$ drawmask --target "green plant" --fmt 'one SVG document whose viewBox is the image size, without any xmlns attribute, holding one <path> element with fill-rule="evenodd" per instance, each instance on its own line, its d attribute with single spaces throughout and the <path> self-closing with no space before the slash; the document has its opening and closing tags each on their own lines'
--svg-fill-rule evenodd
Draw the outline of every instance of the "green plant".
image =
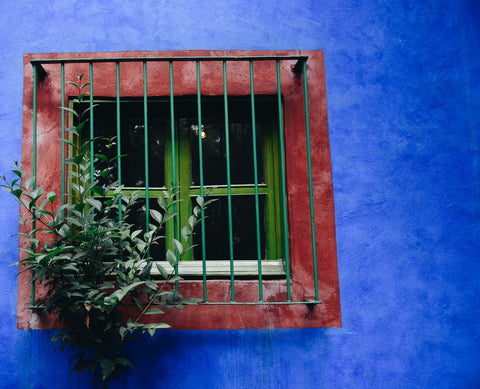
<svg viewBox="0 0 480 389">
<path fill-rule="evenodd" d="M 72 149 L 72 157 L 68 159 L 71 191 L 65 204 L 59 206 L 58 193 L 45 191 L 35 185 L 35 177 L 27 178 L 17 162 L 13 171 L 14 179 L 10 180 L 4 177 L 1 186 L 15 196 L 24 212 L 20 219 L 28 228 L 26 233 L 21 233 L 30 246 L 23 250 L 25 254 L 19 262 L 21 272 L 32 272 L 32 281 L 44 285 L 48 290 L 46 298 L 36 302 L 37 308 L 58 318 L 65 326 L 52 339 L 62 351 L 70 345 L 76 352 L 72 359 L 72 370 L 91 371 L 95 388 L 100 382 L 105 387 L 110 378 L 118 375 L 125 368 L 134 366 L 122 352 L 122 344 L 135 333 L 146 332 L 153 336 L 156 330 L 169 327 L 161 322 L 145 323 L 145 315 L 155 315 L 173 307 L 182 309 L 185 304 L 197 303 L 201 299 L 184 299 L 173 285 L 181 278 L 174 272 L 168 273 L 156 263 L 162 281 L 151 279 L 152 263 L 149 250 L 160 241 L 166 223 L 175 216 L 174 205 L 178 200 L 175 187 L 165 191 L 156 201 L 163 212 L 154 209 L 150 210 L 150 223 L 146 232 L 128 222 L 129 216 L 138 200 L 138 194 L 125 194 L 122 187 L 115 182 L 106 182 L 116 157 L 109 159 L 105 154 L 89 155 L 89 146 L 92 139 L 82 140 L 81 133 L 89 108 L 82 113 L 69 108 L 63 108 L 79 119 L 78 124 L 67 129 L 72 137 L 62 141 Z M 187 226 L 182 227 L 180 240 L 173 239 L 172 248 L 166 252 L 166 259 L 175 270 L 180 260 L 193 247 L 190 243 L 194 229 L 208 201 L 198 196 Z M 128 305 L 136 305 L 138 313 L 133 317 L 123 318 L 122 308 Z M 81 91 L 87 84 L 81 84 L 83 76 L 79 76 L 78 83 L 70 83 L 79 89 L 79 96 L 74 102 L 81 103 L 84 95 Z M 95 172 L 96 179 L 92 179 L 90 172 L 92 159 L 99 161 L 104 168 Z M 107 150 L 114 145 L 114 140 L 107 140 Z"/>
</svg>

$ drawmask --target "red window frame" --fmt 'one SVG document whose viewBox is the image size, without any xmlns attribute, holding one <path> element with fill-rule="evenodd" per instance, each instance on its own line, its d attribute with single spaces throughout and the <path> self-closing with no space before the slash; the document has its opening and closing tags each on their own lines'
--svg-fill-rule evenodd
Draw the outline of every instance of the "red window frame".
<svg viewBox="0 0 480 389">
<path fill-rule="evenodd" d="M 318 294 L 322 304 L 309 304 L 308 300 L 314 299 L 314 287 L 309 193 L 303 77 L 293 70 L 297 61 L 284 60 L 280 61 L 281 90 L 283 102 L 291 290 L 292 301 L 306 303 L 287 305 L 254 305 L 230 304 L 186 306 L 183 312 L 173 309 L 162 315 L 161 319 L 176 329 L 215 329 L 341 327 L 340 300 L 336 248 L 333 192 L 328 130 L 324 57 L 323 51 L 197 51 L 25 54 L 24 59 L 24 83 L 22 165 L 27 174 L 32 171 L 33 137 L 33 68 L 30 61 L 40 59 L 133 57 L 280 56 L 307 56 L 309 119 L 312 161 L 313 196 L 315 207 L 315 218 Z M 37 113 L 37 181 L 39 186 L 60 192 L 61 184 L 61 147 L 56 145 L 56 139 L 61 138 L 61 73 L 59 64 L 44 65 L 48 76 L 38 80 L 37 101 L 41 101 Z M 22 272 L 18 279 L 18 327 L 24 329 L 58 328 L 59 324 L 51 317 L 31 309 L 31 288 L 28 284 L 31 275 Z M 122 96 L 143 97 L 142 61 L 136 62 L 120 62 L 120 90 Z M 275 95 L 277 91 L 275 61 L 261 61 L 254 63 L 255 95 Z M 174 96 L 196 95 L 195 62 L 174 62 Z M 115 63 L 94 63 L 93 96 L 115 97 Z M 248 61 L 228 62 L 228 94 L 243 96 L 250 94 Z M 221 61 L 201 62 L 202 95 L 222 96 L 223 92 Z M 148 96 L 169 96 L 168 62 L 155 62 L 148 65 L 148 73 L 155 76 L 149 77 Z M 258 280 L 237 280 L 235 284 L 235 301 L 240 302 L 258 301 Z M 230 302 L 230 280 L 207 280 L 208 301 Z M 263 280 L 264 301 L 286 301 L 285 280 Z M 202 297 L 202 281 L 181 281 L 180 293 L 186 297 Z M 84 73 L 88 82 L 88 63 L 65 65 L 65 81 L 74 80 L 78 74 Z M 46 290 L 37 285 L 35 290 L 36 298 L 46 294 Z M 68 84 L 65 87 L 65 97 L 76 95 Z M 20 236 L 20 247 L 27 247 L 27 242 Z"/>
</svg>

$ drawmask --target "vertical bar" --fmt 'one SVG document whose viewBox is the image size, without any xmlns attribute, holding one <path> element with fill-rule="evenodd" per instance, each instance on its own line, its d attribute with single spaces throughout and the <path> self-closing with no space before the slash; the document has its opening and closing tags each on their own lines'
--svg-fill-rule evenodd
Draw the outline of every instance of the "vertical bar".
<svg viewBox="0 0 480 389">
<path fill-rule="evenodd" d="M 117 168 L 118 182 L 118 186 L 122 186 L 121 173 L 121 157 L 120 159 L 121 151 L 121 133 L 120 110 L 120 72 L 119 61 L 116 61 L 116 111 L 117 133 Z M 122 207 L 121 200 L 119 202 L 119 219 L 122 219 Z"/>
<path fill-rule="evenodd" d="M 90 179 L 92 183 L 94 180 L 94 141 L 93 143 L 94 135 L 94 124 L 93 101 L 93 63 L 89 61 L 89 101 L 90 109 L 89 113 L 90 121 L 90 149 L 90 156 L 91 160 L 90 167 Z"/>
<path fill-rule="evenodd" d="M 226 168 L 227 178 L 228 221 L 229 241 L 230 275 L 231 273 L 231 291 L 232 301 L 235 301 L 234 271 L 233 235 L 232 216 L 231 178 L 230 171 L 230 158 L 229 135 L 229 125 L 228 106 L 227 75 L 226 62 L 224 59 L 223 64 L 223 75 L 224 97 L 224 105 L 225 127 Z"/>
<path fill-rule="evenodd" d="M 259 291 L 259 301 L 263 300 L 262 271 L 262 266 L 261 262 L 262 258 L 261 253 L 260 224 L 259 202 L 258 181 L 257 155 L 256 136 L 256 120 L 255 107 L 254 86 L 253 65 L 253 61 L 251 60 L 249 61 L 250 71 L 250 88 L 251 104 L 252 126 L 252 138 L 253 156 L 254 176 L 255 198 L 256 231 L 257 241 L 257 251 L 258 269 Z"/>
<path fill-rule="evenodd" d="M 148 124 L 148 97 L 147 92 L 148 88 L 147 83 L 147 65 L 146 61 L 143 61 L 143 84 L 144 88 L 143 92 L 144 124 L 144 156 L 145 178 L 145 192 L 146 214 L 146 221 L 145 219 L 146 227 L 146 232 L 150 231 L 149 230 L 149 152 L 148 147 L 149 143 Z"/>
<path fill-rule="evenodd" d="M 170 94 L 170 120 L 171 124 L 170 128 L 171 142 L 172 170 L 172 177 L 173 193 L 176 193 L 177 180 L 176 175 L 176 157 L 175 150 L 176 152 L 175 139 L 175 131 L 174 108 L 174 100 L 173 77 L 173 62 L 169 60 L 169 72 Z M 177 205 L 175 202 L 173 207 L 175 216 L 173 219 L 174 225 L 173 229 L 174 231 L 174 238 L 178 240 L 178 224 Z M 178 281 L 175 281 L 175 286 L 178 291 L 179 285 Z M 175 269 L 175 275 L 178 276 L 178 265 Z M 177 260 L 178 262 L 178 255 Z"/>
<path fill-rule="evenodd" d="M 37 177 L 36 178 L 37 170 L 37 68 L 36 64 L 33 64 L 33 141 L 33 153 L 32 170 L 32 174 L 34 178 L 33 183 L 33 189 L 36 189 Z M 31 290 L 31 306 L 35 306 L 35 283 L 36 282 L 32 281 Z M 35 230 L 36 226 L 35 215 L 32 221 L 32 229 Z M 35 271 L 32 271 L 32 280 L 35 275 Z M 37 234 L 33 233 L 33 238 L 35 238 Z"/>
<path fill-rule="evenodd" d="M 148 147 L 149 143 L 148 120 L 148 97 L 147 93 L 148 89 L 147 78 L 147 65 L 146 61 L 143 61 L 143 84 L 144 88 L 143 92 L 144 118 L 144 150 L 145 184 L 145 198 L 146 216 L 145 218 L 146 232 L 149 232 L 149 214 L 150 210 L 149 203 L 149 152 Z M 149 248 L 147 254 L 150 259 L 150 250 Z"/>
<path fill-rule="evenodd" d="M 203 199 L 204 195 L 203 168 L 202 134 L 201 96 L 200 79 L 200 62 L 198 59 L 196 62 L 197 86 L 197 103 L 198 125 L 198 135 L 199 157 L 199 164 L 200 186 L 200 195 Z M 203 291 L 204 301 L 207 301 L 206 269 L 206 253 L 205 232 L 205 228 L 204 211 L 202 211 L 201 216 L 202 249 L 202 256 L 203 278 Z"/>
<path fill-rule="evenodd" d="M 310 215 L 311 223 L 312 243 L 313 263 L 314 271 L 315 293 L 315 299 L 319 300 L 318 283 L 317 264 L 316 241 L 314 207 L 313 193 L 312 174 L 311 154 L 310 139 L 309 117 L 308 98 L 307 75 L 307 70 L 306 61 L 303 61 L 303 70 L 304 92 L 305 111 L 306 133 L 307 148 L 308 170 L 309 185 L 310 205 Z"/>
<path fill-rule="evenodd" d="M 289 252 L 288 237 L 288 229 L 287 206 L 286 181 L 285 166 L 284 141 L 283 116 L 283 111 L 281 93 L 280 66 L 280 62 L 277 58 L 276 62 L 277 84 L 277 95 L 279 118 L 279 132 L 281 167 L 282 195 L 283 201 L 283 212 L 284 234 L 285 261 L 286 269 L 287 295 L 287 301 L 291 302 L 290 279 Z"/>
<path fill-rule="evenodd" d="M 65 143 L 62 142 L 61 147 L 61 181 L 62 179 L 61 186 L 61 205 L 65 205 L 65 174 L 66 176 L 65 167 Z M 61 107 L 64 108 L 65 106 L 65 83 L 64 76 L 65 78 L 64 71 L 64 64 L 62 61 L 61 66 Z M 61 139 L 65 141 L 65 112 L 62 108 L 61 113 Z M 62 220 L 64 220 L 64 213 L 62 210 Z"/>
<path fill-rule="evenodd" d="M 34 178 L 33 183 L 33 189 L 37 188 L 36 187 L 37 177 L 36 178 L 37 170 L 37 113 L 37 65 L 33 63 L 33 141 L 33 153 L 32 170 L 32 174 Z"/>
<path fill-rule="evenodd" d="M 175 132 L 174 109 L 174 100 L 173 77 L 173 62 L 169 60 L 169 71 L 170 93 L 170 118 L 171 144 L 172 166 L 172 182 L 174 189 L 177 184 L 176 171 L 176 159 Z M 174 204 L 174 210 L 176 213 L 176 204 Z M 177 219 L 175 217 L 175 222 Z M 175 231 L 177 229 L 175 226 Z"/>
</svg>

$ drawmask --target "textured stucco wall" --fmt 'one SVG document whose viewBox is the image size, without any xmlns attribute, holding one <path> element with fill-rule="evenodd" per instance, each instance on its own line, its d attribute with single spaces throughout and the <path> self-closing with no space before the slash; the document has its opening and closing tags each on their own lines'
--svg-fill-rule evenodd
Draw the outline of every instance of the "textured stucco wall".
<svg viewBox="0 0 480 389">
<path fill-rule="evenodd" d="M 0 15 L 0 87 L 0 175 L 7 171 L 21 153 L 22 53 L 31 52 L 202 49 L 321 49 L 325 50 L 330 138 L 332 155 L 343 329 L 243 331 L 168 331 L 129 345 L 138 368 L 111 387 L 243 388 L 248 387 L 283 388 L 475 388 L 480 386 L 479 312 L 479 222 L 480 210 L 479 155 L 480 7 L 476 1 L 305 1 L 88 1 L 48 1 L 5 0 Z M 0 388 L 86 388 L 90 382 L 80 375 L 68 376 L 67 358 L 61 353 L 52 354 L 51 331 L 21 331 L 16 329 L 16 269 L 6 265 L 17 259 L 16 216 L 15 202 L 0 192 L 0 298 Z"/>
</svg>

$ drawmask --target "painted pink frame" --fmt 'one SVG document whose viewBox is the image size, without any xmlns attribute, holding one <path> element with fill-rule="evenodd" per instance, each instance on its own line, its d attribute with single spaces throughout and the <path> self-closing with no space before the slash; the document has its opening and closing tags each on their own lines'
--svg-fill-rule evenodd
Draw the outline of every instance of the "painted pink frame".
<svg viewBox="0 0 480 389">
<path fill-rule="evenodd" d="M 34 59 L 134 57 L 256 56 L 307 55 L 308 90 L 314 196 L 318 283 L 320 304 L 278 305 L 208 305 L 186 306 L 183 312 L 173 309 L 156 319 L 170 324 L 174 329 L 215 329 L 341 327 L 341 318 L 335 232 L 334 206 L 328 128 L 324 58 L 323 51 L 196 51 L 188 51 L 28 54 L 24 56 L 23 150 L 22 159 L 23 167 L 28 173 L 32 171 L 33 139 L 33 70 L 30 61 Z M 314 298 L 314 286 L 310 223 L 303 78 L 292 71 L 296 61 L 281 60 L 281 89 L 284 106 L 284 126 L 292 301 L 306 301 Z M 38 186 L 61 192 L 61 144 L 55 140 L 61 137 L 61 97 L 60 64 L 43 65 L 48 75 L 38 83 L 37 146 L 38 153 L 37 172 Z M 19 277 L 18 308 L 18 327 L 24 329 L 58 328 L 59 324 L 50 317 L 31 309 L 31 289 L 28 283 L 30 275 L 22 272 Z M 122 96 L 143 97 L 142 62 L 122 62 L 120 66 L 120 92 Z M 196 71 L 194 62 L 174 62 L 174 96 L 196 95 Z M 228 95 L 250 95 L 248 61 L 227 62 Z M 93 96 L 115 97 L 115 63 L 94 63 Z M 201 62 L 201 95 L 223 95 L 222 62 Z M 255 93 L 273 95 L 277 93 L 275 61 L 254 62 Z M 148 96 L 169 96 L 168 62 L 148 62 Z M 230 280 L 208 280 L 207 285 L 208 301 L 230 302 Z M 258 281 L 239 280 L 235 282 L 235 298 L 237 302 L 258 301 Z M 286 301 L 285 280 L 263 280 L 264 301 Z M 88 64 L 65 64 L 66 99 L 76 93 L 66 81 L 75 80 L 78 74 L 85 73 L 84 81 L 88 82 Z M 202 297 L 202 281 L 181 281 L 180 293 L 186 297 Z M 36 298 L 45 294 L 45 290 L 38 284 L 36 288 Z M 20 238 L 21 248 L 27 243 Z"/>
</svg>

